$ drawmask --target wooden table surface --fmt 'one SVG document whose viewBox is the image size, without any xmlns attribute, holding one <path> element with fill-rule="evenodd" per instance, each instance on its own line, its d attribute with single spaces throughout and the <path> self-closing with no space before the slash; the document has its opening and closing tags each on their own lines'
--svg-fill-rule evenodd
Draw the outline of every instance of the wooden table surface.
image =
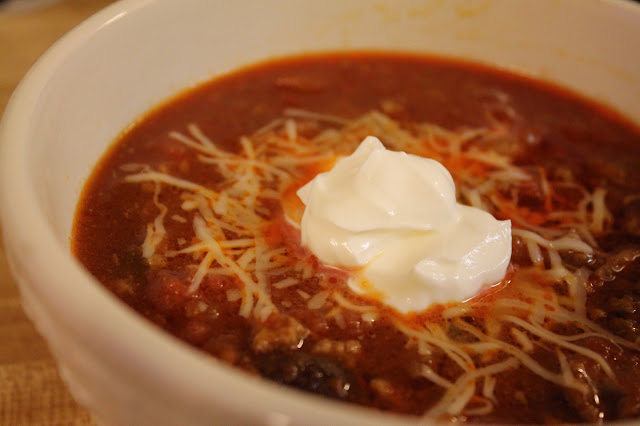
<svg viewBox="0 0 640 426">
<path fill-rule="evenodd" d="M 58 374 L 55 363 L 46 345 L 24 313 L 21 307 L 18 289 L 8 270 L 3 247 L 0 246 L 0 425 L 93 425 L 90 415 L 86 410 L 75 403 Z M 4 110 L 11 94 L 20 79 L 37 58 L 56 40 L 81 21 L 114 0 L 61 0 L 47 2 L 39 8 L 31 7 L 24 9 L 13 7 L 14 3 L 1 3 L 0 10 L 0 116 Z M 36 0 L 24 0 L 24 2 L 34 4 Z"/>
</svg>

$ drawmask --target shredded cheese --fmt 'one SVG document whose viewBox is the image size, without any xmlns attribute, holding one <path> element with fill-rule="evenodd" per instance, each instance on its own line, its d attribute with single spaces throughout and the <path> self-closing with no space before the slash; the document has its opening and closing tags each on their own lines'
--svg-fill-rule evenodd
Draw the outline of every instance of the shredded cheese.
<svg viewBox="0 0 640 426">
<path fill-rule="evenodd" d="M 210 188 L 139 164 L 123 166 L 127 183 L 155 183 L 153 202 L 160 212 L 148 225 L 142 252 L 147 260 L 158 254 L 167 258 L 190 256 L 194 259 L 188 294 L 197 293 L 209 276 L 235 277 L 238 287 L 226 291 L 227 301 L 239 304 L 238 315 L 264 322 L 279 309 L 272 300 L 272 291 L 293 291 L 310 309 L 321 311 L 342 330 L 346 327 L 345 313 L 356 313 L 366 322 L 375 323 L 382 313 L 375 303 L 364 305 L 334 287 L 307 262 L 293 266 L 286 248 L 269 245 L 266 228 L 272 214 L 265 200 L 281 200 L 308 166 L 322 167 L 351 152 L 365 136 L 376 135 L 388 148 L 430 157 L 444 164 L 455 178 L 459 200 L 514 221 L 513 236 L 524 243 L 531 265 L 516 265 L 512 280 L 525 286 L 512 296 L 445 307 L 440 321 L 426 320 L 422 323 L 398 314 L 391 321 L 423 358 L 419 374 L 444 390 L 441 398 L 433 404 L 426 416 L 489 415 L 493 410 L 501 375 L 521 367 L 558 386 L 586 393 L 586 385 L 569 367 L 567 355 L 579 355 L 592 361 L 611 377 L 616 375 L 604 357 L 580 344 L 586 338 L 597 338 L 640 351 L 640 345 L 611 334 L 585 317 L 587 269 L 569 267 L 564 260 L 567 253 L 594 254 L 597 250 L 596 236 L 606 231 L 614 220 L 606 204 L 606 191 L 601 187 L 589 192 L 568 174 L 553 182 L 542 169 L 531 171 L 514 164 L 509 156 L 483 149 L 481 141 L 515 138 L 499 121 L 486 128 L 449 130 L 426 122 L 407 128 L 377 110 L 353 120 L 291 108 L 253 134 L 240 139 L 239 152 L 222 151 L 196 124 L 188 124 L 185 132 L 173 131 L 168 136 L 197 152 L 199 161 L 210 166 L 223 180 Z M 193 240 L 182 238 L 173 247 L 167 234 L 163 223 L 169 209 L 158 200 L 164 186 L 181 190 L 181 212 L 172 212 L 172 220 L 193 225 Z M 462 372 L 455 378 L 444 377 L 430 367 L 429 360 L 436 348 Z M 521 188 L 527 185 L 538 187 L 541 199 L 539 210 L 522 203 Z M 543 366 L 535 360 L 534 353 L 541 348 L 553 348 L 558 368 Z M 583 196 L 575 205 L 566 204 L 558 194 L 558 188 L 570 188 Z M 315 122 L 322 130 L 309 139 L 303 134 L 301 123 Z M 320 280 L 319 290 L 311 294 L 300 285 L 314 276 Z M 549 325 L 569 326 L 578 332 L 567 336 L 553 331 Z M 294 229 L 300 229 L 292 214 L 284 210 L 283 219 Z M 458 339 L 447 330 L 453 326 L 473 339 Z M 557 294 L 552 284 L 564 285 L 567 293 Z M 284 300 L 281 307 L 291 307 L 294 300 Z M 466 316 L 478 319 L 474 324 L 464 320 Z"/>
</svg>

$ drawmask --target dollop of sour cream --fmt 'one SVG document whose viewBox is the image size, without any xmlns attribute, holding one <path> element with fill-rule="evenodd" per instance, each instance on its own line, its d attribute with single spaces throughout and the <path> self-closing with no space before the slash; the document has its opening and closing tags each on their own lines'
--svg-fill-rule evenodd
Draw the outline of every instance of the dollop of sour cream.
<svg viewBox="0 0 640 426">
<path fill-rule="evenodd" d="M 496 283 L 504 277 L 511 255 L 511 221 L 499 221 L 486 211 L 456 203 L 454 181 L 445 167 L 437 161 L 405 153 L 387 150 L 377 138 L 369 136 L 363 141 L 353 154 L 338 161 L 332 170 L 318 175 L 296 193 L 306 206 L 301 222 L 302 244 L 308 247 L 323 263 L 339 267 L 357 268 L 357 272 L 348 284 L 355 292 L 372 296 L 403 313 L 421 311 L 433 304 L 467 300 L 485 285 Z"/>
</svg>

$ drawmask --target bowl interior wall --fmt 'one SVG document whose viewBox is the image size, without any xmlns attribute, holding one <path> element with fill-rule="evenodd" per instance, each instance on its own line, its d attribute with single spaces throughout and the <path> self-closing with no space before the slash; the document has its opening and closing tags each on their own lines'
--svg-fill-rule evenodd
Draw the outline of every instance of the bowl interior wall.
<svg viewBox="0 0 640 426">
<path fill-rule="evenodd" d="M 640 61 L 634 60 L 629 44 L 640 46 L 640 26 L 632 24 L 639 11 L 603 7 L 600 2 L 584 2 L 578 10 L 569 2 L 540 1 L 520 2 L 449 2 L 437 1 L 411 2 L 355 0 L 351 1 L 307 2 L 280 0 L 267 3 L 244 1 L 222 3 L 196 0 L 181 2 L 177 17 L 173 1 L 140 2 L 128 12 L 117 13 L 97 31 L 84 31 L 83 39 L 72 45 L 57 46 L 41 63 L 56 70 L 43 87 L 32 115 L 32 153 L 30 168 L 41 204 L 61 243 L 67 245 L 76 202 L 83 183 L 92 167 L 119 132 L 159 102 L 186 87 L 241 66 L 275 56 L 333 49 L 394 49 L 469 58 L 557 82 L 609 104 L 640 122 Z M 617 31 L 596 31 L 597 26 L 617 27 Z"/>
</svg>

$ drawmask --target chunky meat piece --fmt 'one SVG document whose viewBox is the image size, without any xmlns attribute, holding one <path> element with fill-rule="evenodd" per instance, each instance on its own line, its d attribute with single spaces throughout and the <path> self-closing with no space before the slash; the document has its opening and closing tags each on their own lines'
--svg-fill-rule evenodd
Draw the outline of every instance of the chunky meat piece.
<svg viewBox="0 0 640 426">
<path fill-rule="evenodd" d="M 640 331 L 640 290 L 637 283 L 640 278 L 640 263 L 637 259 L 640 255 L 640 249 L 633 247 L 621 251 L 607 258 L 605 262 L 592 274 L 589 285 L 586 289 L 590 292 L 587 307 L 587 312 L 590 318 L 618 335 L 636 343 L 640 342 L 638 335 Z"/>
<path fill-rule="evenodd" d="M 577 359 L 570 362 L 572 372 L 576 378 L 587 386 L 587 391 L 584 393 L 574 389 L 565 388 L 565 397 L 584 421 L 596 423 L 604 418 L 609 418 L 611 413 L 612 408 L 607 406 L 607 401 L 602 397 L 605 392 L 613 390 L 616 385 L 598 367 L 584 360 Z"/>
<path fill-rule="evenodd" d="M 619 418 L 640 416 L 640 389 L 638 385 L 640 378 L 639 372 L 640 356 L 632 354 L 623 354 L 623 348 L 602 339 L 590 338 L 584 342 L 584 346 L 602 356 L 619 379 L 624 371 L 628 379 L 623 382 L 608 375 L 602 365 L 592 360 L 576 354 L 568 357 L 568 362 L 573 376 L 586 385 L 586 392 L 565 388 L 564 394 L 567 401 L 586 422 L 600 422 Z"/>
<path fill-rule="evenodd" d="M 252 346 L 253 351 L 257 353 L 267 353 L 279 349 L 294 349 L 301 346 L 305 338 L 309 335 L 310 331 L 292 317 L 279 314 L 271 314 L 269 318 L 263 323 L 256 326 L 257 331 L 253 337 Z"/>
<path fill-rule="evenodd" d="M 186 278 L 183 273 L 162 269 L 150 269 L 147 275 L 147 285 L 145 289 L 145 296 L 147 301 L 159 312 L 166 315 L 174 315 L 182 311 L 184 305 L 189 298 L 187 294 Z"/>
<path fill-rule="evenodd" d="M 275 351 L 257 358 L 255 364 L 262 375 L 284 384 L 332 398 L 356 402 L 363 402 L 369 399 L 364 383 L 360 383 L 353 373 L 328 358 L 313 355 L 303 351 L 290 352 L 286 351 Z"/>
<path fill-rule="evenodd" d="M 322 339 L 313 346 L 312 353 L 320 355 L 332 355 L 337 357 L 351 367 L 355 365 L 358 355 L 361 353 L 362 347 L 359 341 L 354 339 L 342 341 L 327 339 Z"/>
</svg>

